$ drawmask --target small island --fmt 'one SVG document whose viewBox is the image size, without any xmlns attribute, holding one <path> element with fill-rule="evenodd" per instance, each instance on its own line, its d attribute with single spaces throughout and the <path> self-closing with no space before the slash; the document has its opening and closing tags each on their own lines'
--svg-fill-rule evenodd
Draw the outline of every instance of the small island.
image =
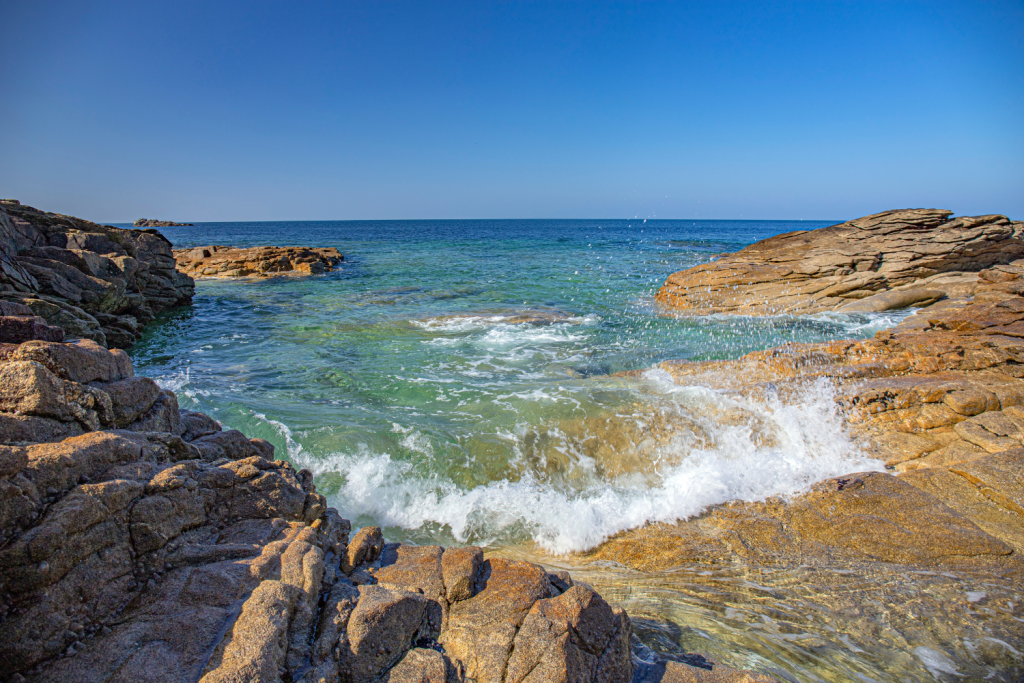
<svg viewBox="0 0 1024 683">
<path fill-rule="evenodd" d="M 266 246 L 247 248 L 237 248 L 215 245 L 173 251 L 177 269 L 193 278 L 232 278 L 273 277 L 285 275 L 315 275 L 330 272 L 343 261 L 343 255 L 335 248 L 282 247 Z"/>
<path fill-rule="evenodd" d="M 161 227 L 184 226 L 192 226 L 192 223 L 183 223 L 152 219 L 141 218 L 135 220 L 133 223 L 133 227 L 139 228 L 140 227 L 146 228 Z"/>
</svg>

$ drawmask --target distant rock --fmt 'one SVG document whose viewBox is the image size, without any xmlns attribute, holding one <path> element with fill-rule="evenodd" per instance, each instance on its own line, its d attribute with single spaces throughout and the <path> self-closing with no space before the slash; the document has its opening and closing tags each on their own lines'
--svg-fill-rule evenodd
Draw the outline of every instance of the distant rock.
<svg viewBox="0 0 1024 683">
<path fill-rule="evenodd" d="M 125 230 L 59 214 L 44 212 L 9 199 L 0 201 L 0 301 L 21 305 L 18 313 L 2 312 L 5 317 L 0 323 L 0 343 L 18 343 L 29 338 L 59 341 L 65 337 L 90 339 L 108 347 L 127 348 L 133 345 L 143 326 L 162 310 L 191 302 L 195 282 L 176 270 L 170 242 L 155 230 Z"/>
<path fill-rule="evenodd" d="M 796 314 L 830 311 L 851 312 L 876 312 L 913 306 L 925 307 L 943 298 L 970 295 L 979 270 L 1024 257 L 1024 224 L 999 215 L 951 218 L 951 210 L 910 209 L 884 212 L 813 231 L 798 231 L 772 237 L 706 264 L 672 274 L 657 294 L 658 301 L 676 312 L 690 314 L 732 313 L 749 315 Z"/>
<path fill-rule="evenodd" d="M 144 227 L 148 228 L 159 227 L 184 226 L 192 226 L 192 223 L 181 223 L 170 221 L 140 218 L 135 220 L 133 223 L 133 227 Z"/>
<path fill-rule="evenodd" d="M 236 248 L 221 246 L 208 246 L 173 251 L 179 270 L 195 278 L 225 278 L 270 277 L 285 275 L 310 275 L 328 273 L 343 261 L 343 255 L 335 248 L 280 247 L 268 246 L 248 248 Z"/>
</svg>

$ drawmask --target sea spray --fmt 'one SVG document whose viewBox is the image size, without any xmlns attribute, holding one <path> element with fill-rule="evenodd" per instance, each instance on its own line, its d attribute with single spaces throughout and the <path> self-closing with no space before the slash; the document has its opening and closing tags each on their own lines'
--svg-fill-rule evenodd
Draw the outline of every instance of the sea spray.
<svg viewBox="0 0 1024 683">
<path fill-rule="evenodd" d="M 835 401 L 834 388 L 827 378 L 814 381 L 785 401 L 773 394 L 759 400 L 722 394 L 708 387 L 677 385 L 664 370 L 649 370 L 643 380 L 660 391 L 664 400 L 674 403 L 682 414 L 698 417 L 707 428 L 700 406 L 711 403 L 742 409 L 770 427 L 774 439 L 768 446 L 748 424 L 718 424 L 713 446 L 674 454 L 676 464 L 659 469 L 654 480 L 609 481 L 593 476 L 572 486 L 553 482 L 541 472 L 526 471 L 516 480 L 504 479 L 465 490 L 437 472 L 426 477 L 416 475 L 411 464 L 363 447 L 353 452 L 314 458 L 290 447 L 289 458 L 320 476 L 332 472 L 340 474 L 345 482 L 329 501 L 345 515 L 355 519 L 368 517 L 385 526 L 414 530 L 435 525 L 446 527 L 458 542 L 484 544 L 534 541 L 551 553 L 563 553 L 590 549 L 616 533 L 648 523 L 689 518 L 716 504 L 732 500 L 759 501 L 775 495 L 789 496 L 805 490 L 815 482 L 854 471 L 882 470 L 882 463 L 866 457 L 846 431 Z M 396 426 L 408 447 L 428 450 L 430 441 L 413 429 Z"/>
</svg>

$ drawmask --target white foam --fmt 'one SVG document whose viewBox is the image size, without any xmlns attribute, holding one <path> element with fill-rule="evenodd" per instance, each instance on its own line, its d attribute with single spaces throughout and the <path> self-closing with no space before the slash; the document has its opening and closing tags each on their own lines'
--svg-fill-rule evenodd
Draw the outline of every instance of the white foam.
<svg viewBox="0 0 1024 683">
<path fill-rule="evenodd" d="M 835 403 L 833 386 L 825 379 L 810 385 L 798 400 L 789 404 L 772 397 L 763 403 L 727 397 L 707 387 L 680 387 L 663 371 L 649 371 L 647 379 L 685 414 L 687 403 L 709 401 L 743 408 L 771 425 L 775 433 L 774 446 L 764 447 L 748 425 L 718 425 L 713 448 L 698 449 L 681 440 L 678 447 L 688 449 L 651 477 L 628 477 L 618 481 L 601 480 L 598 475 L 573 479 L 584 483 L 571 485 L 546 481 L 542 474 L 526 471 L 518 481 L 501 480 L 467 490 L 436 474 L 425 477 L 414 472 L 411 464 L 393 459 L 390 454 L 374 452 L 363 445 L 354 452 L 313 459 L 300 451 L 292 457 L 316 474 L 339 472 L 346 482 L 330 502 L 349 518 L 367 515 L 382 525 L 415 529 L 434 524 L 446 525 L 457 540 L 485 545 L 495 542 L 514 542 L 530 537 L 551 553 L 589 550 L 618 532 L 650 522 L 680 520 L 696 515 L 710 506 L 732 500 L 758 501 L 774 495 L 794 495 L 823 479 L 856 471 L 883 470 L 882 462 L 867 458 L 846 432 Z M 423 453 L 426 449 L 421 438 L 402 444 Z M 588 463 L 579 462 L 580 470 L 592 470 Z M 517 439 L 515 434 L 501 434 L 504 438 Z"/>
</svg>

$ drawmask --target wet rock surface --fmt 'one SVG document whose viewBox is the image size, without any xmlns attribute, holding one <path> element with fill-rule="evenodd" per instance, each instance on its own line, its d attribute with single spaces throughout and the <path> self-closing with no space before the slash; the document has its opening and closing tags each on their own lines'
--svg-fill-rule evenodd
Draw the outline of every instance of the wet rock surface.
<svg viewBox="0 0 1024 683">
<path fill-rule="evenodd" d="M 66 338 L 88 339 L 111 348 L 130 348 L 141 333 L 141 329 L 162 310 L 192 302 L 194 280 L 176 270 L 170 242 L 154 230 L 124 230 L 68 216 L 45 212 L 7 200 L 0 202 L 0 344 L 17 344 L 33 339 L 58 342 Z"/>
<path fill-rule="evenodd" d="M 795 500 L 723 505 L 687 522 L 628 532 L 598 550 L 594 557 L 617 557 L 631 566 L 656 567 L 682 560 L 699 561 L 741 556 L 760 562 L 862 560 L 933 566 L 970 562 L 1019 569 L 1024 543 L 1024 481 L 1019 474 L 1024 457 L 1024 259 L 979 270 L 968 287 L 972 295 L 941 301 L 868 340 L 809 344 L 793 344 L 750 354 L 736 361 L 666 362 L 659 365 L 681 384 L 703 384 L 750 395 L 789 394 L 822 377 L 833 383 L 848 425 L 868 453 L 885 463 L 887 473 L 858 473 L 825 482 Z M 988 217 L 962 220 L 951 228 L 940 212 L 897 212 L 844 223 L 880 227 L 911 224 L 926 237 L 930 228 L 958 231 L 996 225 L 1015 230 L 1014 224 Z M 738 306 L 758 305 L 761 289 L 738 287 L 734 295 Z M 659 537 L 659 553 L 639 552 L 635 540 L 648 533 Z M 837 230 L 824 228 L 825 237 L 803 236 L 801 244 L 817 244 Z M 770 252 L 768 239 L 752 253 Z M 1005 245 L 1008 253 L 1015 249 L 1013 239 Z"/>
<path fill-rule="evenodd" d="M 1004 216 L 994 215 L 954 218 L 950 210 L 912 209 L 883 212 L 819 230 L 791 232 L 764 240 L 712 262 L 671 275 L 657 294 L 658 302 L 682 314 L 732 313 L 754 315 L 835 311 L 860 312 L 884 311 L 912 306 L 924 307 L 941 299 L 972 295 L 978 271 L 1024 257 L 1024 223 L 1011 221 Z"/>
<path fill-rule="evenodd" d="M 225 429 L 206 414 L 178 410 L 175 395 L 134 374 L 126 354 L 86 340 L 68 344 L 36 340 L 6 347 L 0 358 L 0 663 L 0 679 L 20 681 L 313 681 L 357 683 L 375 681 L 632 681 L 719 680 L 680 664 L 638 660 L 629 616 L 565 573 L 550 574 L 537 564 L 501 558 L 485 559 L 480 549 L 388 544 L 375 526 L 350 536 L 351 527 L 314 489 L 311 474 L 274 458 L 272 444 Z"/>
<path fill-rule="evenodd" d="M 334 248 L 276 247 L 270 246 L 247 248 L 235 248 L 220 246 L 208 246 L 173 251 L 180 271 L 196 278 L 221 278 L 272 277 L 284 275 L 310 275 L 328 273 L 344 260 L 342 254 Z"/>
<path fill-rule="evenodd" d="M 995 680 L 1015 680 L 1024 669 L 1016 654 L 1024 645 L 1019 624 L 1024 615 L 1015 596 L 1024 581 L 1024 260 L 1017 260 L 1019 224 L 990 216 L 949 221 L 945 212 L 892 212 L 817 231 L 773 238 L 722 260 L 671 276 L 658 297 L 676 311 L 755 313 L 869 310 L 793 285 L 821 278 L 852 278 L 863 272 L 885 275 L 871 286 L 900 288 L 932 277 L 927 286 L 937 288 L 937 270 L 953 263 L 959 270 L 940 300 L 869 340 L 789 345 L 749 354 L 736 361 L 659 363 L 679 385 L 709 386 L 741 396 L 798 400 L 807 384 L 823 381 L 835 387 L 835 397 L 851 433 L 885 471 L 856 472 L 821 482 L 800 496 L 718 505 L 693 518 L 672 524 L 652 524 L 620 534 L 579 559 L 612 563 L 644 572 L 739 566 L 771 583 L 774 573 L 814 570 L 834 583 L 885 599 L 886 616 L 871 617 L 871 623 L 901 621 L 904 634 L 917 629 L 970 665 L 972 673 Z M 877 243 L 913 236 L 919 250 L 878 251 L 877 268 L 824 276 L 824 259 L 858 252 L 862 247 L 835 244 L 839 238 Z M 927 601 L 929 578 L 937 591 L 952 576 L 984 586 L 944 615 L 925 611 L 947 608 Z M 908 572 L 915 577 L 917 607 L 902 605 L 900 595 L 888 595 L 890 576 Z M 984 651 L 962 647 L 973 638 L 992 638 L 1007 646 Z M 900 254 L 929 251 L 929 240 L 945 245 L 947 256 L 905 258 Z M 972 601 L 1002 595 L 980 623 Z M 921 662 L 949 661 L 936 650 L 918 647 Z M 871 609 L 856 599 L 840 608 L 847 614 Z M 765 270 L 756 282 L 749 277 L 756 255 Z"/>
</svg>

